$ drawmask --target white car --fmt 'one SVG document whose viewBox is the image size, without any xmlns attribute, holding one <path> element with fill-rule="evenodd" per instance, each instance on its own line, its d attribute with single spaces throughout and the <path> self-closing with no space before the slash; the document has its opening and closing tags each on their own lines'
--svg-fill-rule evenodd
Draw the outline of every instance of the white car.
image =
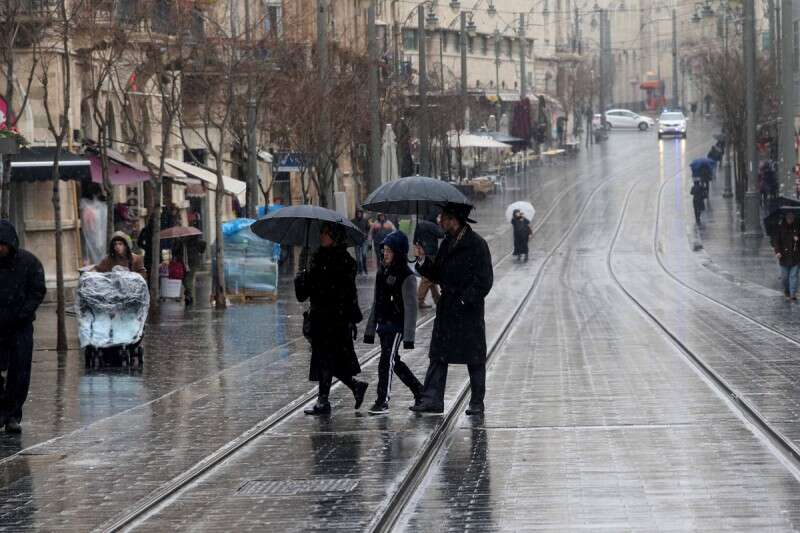
<svg viewBox="0 0 800 533">
<path fill-rule="evenodd" d="M 655 125 L 655 121 L 651 118 L 639 115 L 629 110 L 621 109 L 612 109 L 605 112 L 607 126 L 611 129 L 638 129 L 644 132 Z"/>
<path fill-rule="evenodd" d="M 687 121 L 682 112 L 676 111 L 665 111 L 659 116 L 658 135 L 659 139 L 667 135 L 679 136 L 682 138 L 686 138 L 687 134 Z"/>
</svg>

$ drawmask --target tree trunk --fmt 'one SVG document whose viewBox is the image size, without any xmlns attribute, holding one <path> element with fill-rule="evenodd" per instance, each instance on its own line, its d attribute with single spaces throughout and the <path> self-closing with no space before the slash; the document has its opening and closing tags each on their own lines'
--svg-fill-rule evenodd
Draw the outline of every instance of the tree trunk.
<svg viewBox="0 0 800 533">
<path fill-rule="evenodd" d="M 55 226 L 56 275 L 57 326 L 57 352 L 62 353 L 68 349 L 66 330 L 65 311 L 65 298 L 63 256 L 63 230 L 61 216 L 60 182 L 59 173 L 59 159 L 63 138 L 56 139 L 56 153 L 53 164 L 52 177 L 52 198 Z"/>
<path fill-rule="evenodd" d="M 105 135 L 101 133 L 100 137 L 101 141 L 100 148 L 100 154 L 101 172 L 103 184 L 103 188 L 106 199 L 107 219 L 106 235 L 108 240 L 114 232 L 114 208 L 113 187 L 110 180 L 109 173 L 109 168 L 107 150 Z"/>
<path fill-rule="evenodd" d="M 224 195 L 224 185 L 222 175 L 222 160 L 218 156 L 216 165 L 217 175 L 217 185 L 215 195 L 215 218 L 214 222 L 216 243 L 214 247 L 215 255 L 213 275 L 216 282 L 215 284 L 214 299 L 215 305 L 218 309 L 222 309 L 226 308 L 226 289 L 224 275 L 224 238 L 222 230 L 222 214 Z"/>
<path fill-rule="evenodd" d="M 149 256 L 150 302 L 151 316 L 157 314 L 159 307 L 160 284 L 159 271 L 160 263 L 161 259 L 160 254 L 160 229 L 162 185 L 160 180 L 153 179 L 150 183 L 152 190 L 149 201 L 148 210 L 148 214 L 151 231 L 151 238 L 150 249 L 146 252 Z"/>
</svg>

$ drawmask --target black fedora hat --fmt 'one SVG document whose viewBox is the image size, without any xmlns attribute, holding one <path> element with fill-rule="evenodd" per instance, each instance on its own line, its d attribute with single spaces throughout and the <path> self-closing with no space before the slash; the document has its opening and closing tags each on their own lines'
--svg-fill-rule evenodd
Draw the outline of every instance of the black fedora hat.
<svg viewBox="0 0 800 533">
<path fill-rule="evenodd" d="M 476 223 L 476 221 L 468 217 L 473 208 L 475 207 L 469 204 L 455 203 L 445 203 L 443 204 L 439 204 L 443 215 L 452 216 L 456 218 L 463 223 Z"/>
</svg>

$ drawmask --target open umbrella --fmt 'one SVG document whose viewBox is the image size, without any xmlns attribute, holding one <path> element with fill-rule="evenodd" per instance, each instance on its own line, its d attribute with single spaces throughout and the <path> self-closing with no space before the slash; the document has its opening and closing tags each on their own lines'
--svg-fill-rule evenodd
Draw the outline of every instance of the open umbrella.
<svg viewBox="0 0 800 533">
<path fill-rule="evenodd" d="M 434 178 L 419 176 L 412 176 L 402 178 L 383 184 L 370 194 L 363 204 L 364 210 L 393 214 L 412 214 L 423 216 L 439 212 L 442 204 L 449 203 L 471 205 L 467 198 L 452 184 Z"/>
<path fill-rule="evenodd" d="M 161 239 L 179 239 L 202 235 L 202 232 L 197 228 L 189 226 L 175 226 L 161 230 L 160 235 Z"/>
<path fill-rule="evenodd" d="M 783 215 L 790 212 L 800 216 L 800 201 L 787 197 L 781 196 L 776 199 L 769 202 L 769 214 L 763 220 L 765 230 L 768 236 L 773 236 Z"/>
<path fill-rule="evenodd" d="M 311 205 L 297 205 L 283 208 L 268 214 L 251 225 L 250 229 L 260 237 L 284 245 L 295 245 L 307 247 L 319 247 L 319 235 L 321 227 L 327 223 L 337 224 L 345 230 L 349 246 L 363 244 L 366 237 L 355 225 L 339 213 L 323 207 Z"/>
<path fill-rule="evenodd" d="M 690 166 L 693 176 L 700 176 L 702 169 L 706 168 L 712 173 L 717 161 L 704 157 L 693 160 L 690 164 Z"/>
<path fill-rule="evenodd" d="M 520 210 L 528 221 L 532 221 L 535 215 L 535 210 L 532 204 L 528 202 L 524 201 L 518 201 L 513 203 L 508 206 L 505 213 L 507 221 L 511 221 L 513 214 L 515 210 Z"/>
<path fill-rule="evenodd" d="M 394 180 L 399 177 L 397 154 L 397 144 L 395 135 L 393 130 L 391 124 L 387 124 L 383 136 L 383 140 L 381 152 L 381 183 L 386 183 Z"/>
</svg>

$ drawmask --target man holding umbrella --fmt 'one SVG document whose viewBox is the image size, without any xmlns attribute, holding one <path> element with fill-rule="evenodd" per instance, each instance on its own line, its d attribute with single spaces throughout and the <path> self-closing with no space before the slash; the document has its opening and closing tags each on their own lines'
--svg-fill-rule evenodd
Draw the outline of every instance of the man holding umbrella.
<svg viewBox="0 0 800 533">
<path fill-rule="evenodd" d="M 486 345 L 484 310 L 484 300 L 490 291 L 493 283 L 493 273 L 490 252 L 486 241 L 471 229 L 469 216 L 472 206 L 468 204 L 447 203 L 442 206 L 441 225 L 447 234 L 434 261 L 428 258 L 424 248 L 418 244 L 415 245 L 418 273 L 441 286 L 441 297 L 437 306 L 429 353 L 430 361 L 421 398 L 410 410 L 421 413 L 443 413 L 448 364 L 466 364 L 470 375 L 471 396 L 467 415 L 478 415 L 484 412 Z"/>
</svg>

